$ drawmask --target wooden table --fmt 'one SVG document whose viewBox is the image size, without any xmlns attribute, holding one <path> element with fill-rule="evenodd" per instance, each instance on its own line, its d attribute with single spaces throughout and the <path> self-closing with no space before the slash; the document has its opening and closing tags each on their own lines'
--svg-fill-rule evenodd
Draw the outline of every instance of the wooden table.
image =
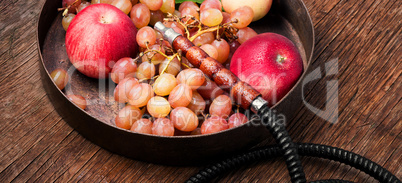
<svg viewBox="0 0 402 183">
<path fill-rule="evenodd" d="M 305 96 L 308 103 L 321 109 L 325 107 L 327 81 L 338 81 L 338 95 L 330 94 L 331 100 L 339 98 L 339 108 L 333 111 L 339 113 L 338 123 L 332 124 L 314 114 L 305 106 L 300 107 L 295 118 L 289 122 L 287 127 L 296 142 L 322 143 L 352 151 L 373 160 L 401 178 L 402 174 L 402 135 L 402 104 L 401 100 L 402 66 L 401 34 L 402 28 L 402 1 L 396 0 L 304 0 L 314 22 L 316 41 L 312 67 L 320 69 L 325 74 L 325 63 L 338 58 L 338 74 L 311 81 L 305 89 Z M 39 70 L 39 60 L 36 42 L 36 26 L 41 7 L 45 1 L 4 0 L 0 2 L 0 109 L 0 182 L 45 181 L 65 182 L 70 181 L 103 182 L 148 182 L 183 182 L 203 167 L 174 167 L 151 164 L 130 159 L 111 153 L 85 139 L 70 127 L 55 111 L 42 86 Z M 248 182 L 289 182 L 289 177 L 282 159 L 274 159 L 241 168 L 219 178 L 220 181 L 229 182 L 235 181 Z M 351 167 L 332 161 L 303 157 L 303 163 L 308 180 L 337 178 L 360 182 L 373 182 L 373 178 Z"/>
</svg>

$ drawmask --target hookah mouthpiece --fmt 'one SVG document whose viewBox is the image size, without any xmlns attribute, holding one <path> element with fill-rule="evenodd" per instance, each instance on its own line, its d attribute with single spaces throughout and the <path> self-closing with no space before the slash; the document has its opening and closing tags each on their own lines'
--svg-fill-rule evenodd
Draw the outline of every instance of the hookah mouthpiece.
<svg viewBox="0 0 402 183">
<path fill-rule="evenodd" d="M 162 22 L 157 22 L 154 26 L 155 29 L 160 32 L 167 41 L 171 44 L 172 44 L 175 39 L 179 36 L 182 35 L 176 32 L 171 28 L 166 27 Z"/>
</svg>

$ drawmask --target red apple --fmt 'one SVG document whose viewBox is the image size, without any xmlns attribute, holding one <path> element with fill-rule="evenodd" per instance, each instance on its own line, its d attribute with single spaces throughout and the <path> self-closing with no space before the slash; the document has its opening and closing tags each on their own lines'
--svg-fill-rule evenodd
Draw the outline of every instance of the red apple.
<svg viewBox="0 0 402 183">
<path fill-rule="evenodd" d="M 241 45 L 233 55 L 231 62 L 230 70 L 243 81 L 249 84 L 261 93 L 264 99 L 268 101 L 271 106 L 276 103 L 285 96 L 298 80 L 303 71 L 303 62 L 296 46 L 287 38 L 281 35 L 274 33 L 262 33 L 250 39 Z"/>
<path fill-rule="evenodd" d="M 65 43 L 68 56 L 71 62 L 80 72 L 89 77 L 96 78 L 107 78 L 112 69 L 113 64 L 121 58 L 126 57 L 136 57 L 138 50 L 136 40 L 136 36 L 137 30 L 134 24 L 129 17 L 116 7 L 108 4 L 95 4 L 90 6 L 89 6 L 78 13 L 72 21 L 67 31 Z"/>
</svg>

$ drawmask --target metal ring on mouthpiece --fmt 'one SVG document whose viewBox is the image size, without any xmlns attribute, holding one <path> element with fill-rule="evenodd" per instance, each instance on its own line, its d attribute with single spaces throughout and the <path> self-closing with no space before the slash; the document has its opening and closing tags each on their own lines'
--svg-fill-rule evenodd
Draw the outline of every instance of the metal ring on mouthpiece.
<svg viewBox="0 0 402 183">
<path fill-rule="evenodd" d="M 155 22 L 154 28 L 162 34 L 167 41 L 171 44 L 172 44 L 175 39 L 179 36 L 182 35 L 174 31 L 175 30 L 171 28 L 167 28 L 162 22 L 157 22 L 156 24 Z"/>
<path fill-rule="evenodd" d="M 260 96 L 258 97 L 252 101 L 251 105 L 251 109 L 254 113 L 258 114 L 258 111 L 266 104 L 267 104 L 269 103 Z"/>
</svg>

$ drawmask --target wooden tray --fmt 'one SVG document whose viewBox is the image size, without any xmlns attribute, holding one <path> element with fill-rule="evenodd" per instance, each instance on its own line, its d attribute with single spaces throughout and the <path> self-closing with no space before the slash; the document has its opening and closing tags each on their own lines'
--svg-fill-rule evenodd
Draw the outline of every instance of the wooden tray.
<svg viewBox="0 0 402 183">
<path fill-rule="evenodd" d="M 207 162 L 250 147 L 268 137 L 268 132 L 263 126 L 246 124 L 239 127 L 214 134 L 209 135 L 162 137 L 135 133 L 115 127 L 114 120 L 120 107 L 113 99 L 114 83 L 108 80 L 97 80 L 86 77 L 74 69 L 68 59 L 65 48 L 65 32 L 61 24 L 61 13 L 56 10 L 61 7 L 61 0 L 47 0 L 42 9 L 38 24 L 38 43 L 42 81 L 50 99 L 58 112 L 69 125 L 90 141 L 108 150 L 134 159 L 161 164 L 174 165 L 192 165 Z M 289 121 L 301 103 L 301 82 L 310 64 L 314 46 L 314 37 L 313 24 L 306 8 L 301 0 L 278 0 L 273 2 L 272 8 L 267 16 L 251 25 L 257 32 L 275 32 L 286 36 L 296 44 L 302 56 L 304 64 L 304 72 L 301 78 L 291 91 L 279 102 L 273 108 L 279 113 L 283 113 Z M 59 90 L 51 79 L 49 73 L 57 68 L 67 69 L 71 77 L 70 82 L 64 90 Z M 68 100 L 65 95 L 72 93 L 84 96 L 89 102 L 86 111 L 82 110 Z"/>
</svg>

